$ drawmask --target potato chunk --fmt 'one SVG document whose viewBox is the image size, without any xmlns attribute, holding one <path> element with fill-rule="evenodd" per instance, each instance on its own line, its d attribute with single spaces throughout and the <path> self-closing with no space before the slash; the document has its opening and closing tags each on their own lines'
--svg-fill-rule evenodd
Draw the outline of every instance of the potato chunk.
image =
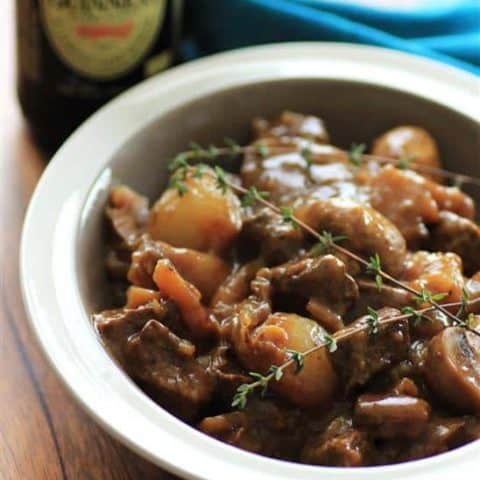
<svg viewBox="0 0 480 480">
<path fill-rule="evenodd" d="M 155 240 L 161 240 L 177 247 L 182 247 L 204 251 L 222 252 L 229 247 L 239 232 L 242 224 L 240 203 L 237 197 L 228 190 L 224 193 L 216 187 L 216 180 L 211 170 L 207 170 L 200 178 L 195 178 L 192 171 L 186 173 L 185 185 L 189 190 L 181 196 L 175 189 L 170 188 L 166 190 L 152 208 L 148 221 L 147 230 Z"/>
<path fill-rule="evenodd" d="M 434 139 L 427 131 L 419 127 L 406 125 L 408 126 L 399 126 L 389 130 L 375 140 L 371 154 L 396 158 L 400 158 L 404 156 L 412 157 L 416 164 L 425 166 L 438 168 L 441 166 L 439 158 L 438 148 Z M 434 179 L 438 179 L 434 176 L 424 175 Z"/>
<path fill-rule="evenodd" d="M 240 326 L 233 338 L 234 347 L 240 361 L 246 369 L 265 373 L 271 365 L 280 365 L 289 358 L 286 350 L 294 350 L 302 353 L 324 341 L 325 330 L 312 320 L 295 314 L 283 313 L 273 313 L 263 323 L 253 330 L 248 328 L 250 324 L 256 322 L 249 316 L 255 313 L 246 308 L 240 315 Z M 304 366 L 300 372 L 296 373 L 295 366 L 288 367 L 280 381 L 271 382 L 271 388 L 281 396 L 287 399 L 296 405 L 304 407 L 312 407 L 320 405 L 328 405 L 338 387 L 338 379 L 331 362 L 327 348 L 322 348 L 304 358 Z"/>
</svg>

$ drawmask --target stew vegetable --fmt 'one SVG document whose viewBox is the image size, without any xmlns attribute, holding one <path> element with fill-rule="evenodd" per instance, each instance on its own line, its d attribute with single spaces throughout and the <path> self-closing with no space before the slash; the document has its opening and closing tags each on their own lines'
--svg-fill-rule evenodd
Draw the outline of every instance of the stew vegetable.
<svg viewBox="0 0 480 480">
<path fill-rule="evenodd" d="M 302 463 L 348 467 L 391 464 L 438 454 L 480 438 L 480 228 L 475 222 L 475 203 L 459 187 L 446 185 L 439 152 L 434 138 L 422 128 L 411 126 L 394 127 L 376 139 L 369 155 L 357 144 L 348 152 L 329 144 L 329 135 L 322 119 L 286 111 L 274 120 L 256 119 L 253 123 L 253 143 L 243 148 L 228 140 L 226 148 L 194 146 L 174 159 L 170 184 L 150 208 L 147 199 L 123 184 L 111 188 L 106 214 L 110 229 L 106 266 L 112 289 L 112 309 L 92 315 L 95 326 L 113 356 L 138 385 L 167 411 L 219 440 L 256 453 Z M 240 174 L 226 173 L 219 165 L 227 154 L 241 161 Z"/>
</svg>

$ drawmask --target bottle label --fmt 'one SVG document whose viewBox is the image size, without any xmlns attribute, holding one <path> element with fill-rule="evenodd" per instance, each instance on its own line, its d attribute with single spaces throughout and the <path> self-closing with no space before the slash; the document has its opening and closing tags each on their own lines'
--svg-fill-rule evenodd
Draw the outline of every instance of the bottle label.
<svg viewBox="0 0 480 480">
<path fill-rule="evenodd" d="M 161 30 L 165 15 L 166 0 L 41 0 L 41 8 L 43 21 L 50 43 L 63 62 L 80 74 L 98 80 L 110 80 L 123 75 L 138 65 L 149 51 Z"/>
</svg>

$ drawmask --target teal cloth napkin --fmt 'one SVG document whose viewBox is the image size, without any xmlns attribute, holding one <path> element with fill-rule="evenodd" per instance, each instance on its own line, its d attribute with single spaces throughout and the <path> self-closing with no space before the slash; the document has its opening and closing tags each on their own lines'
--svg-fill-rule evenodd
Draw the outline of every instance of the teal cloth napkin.
<svg viewBox="0 0 480 480">
<path fill-rule="evenodd" d="M 404 0 L 403 4 L 395 7 L 394 2 L 386 0 L 374 3 L 322 0 L 186 0 L 187 28 L 187 39 L 183 45 L 183 55 L 187 59 L 225 50 L 251 45 L 287 41 L 309 41 L 313 40 L 360 43 L 390 48 L 428 57 L 480 75 L 480 0 Z"/>
</svg>

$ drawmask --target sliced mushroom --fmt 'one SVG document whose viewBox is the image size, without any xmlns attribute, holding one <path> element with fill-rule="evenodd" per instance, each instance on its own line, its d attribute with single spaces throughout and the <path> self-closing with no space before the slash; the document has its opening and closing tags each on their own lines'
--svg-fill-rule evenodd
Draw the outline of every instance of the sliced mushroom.
<svg viewBox="0 0 480 480">
<path fill-rule="evenodd" d="M 480 337 L 459 327 L 452 327 L 444 330 L 438 334 L 430 341 L 424 368 L 426 379 L 431 389 L 452 406 L 463 412 L 480 413 Z"/>
<path fill-rule="evenodd" d="M 410 438 L 414 438 L 420 435 L 424 430 L 430 415 L 430 407 L 428 403 L 421 399 L 406 395 L 391 395 L 365 394 L 358 397 L 355 407 L 354 418 L 356 424 L 370 429 L 373 436 L 379 438 L 395 438 L 399 437 Z"/>
<path fill-rule="evenodd" d="M 398 275 L 403 271 L 406 254 L 406 247 L 405 240 L 396 226 L 389 220 L 371 207 L 348 200 L 337 198 L 325 200 L 316 200 L 312 203 L 307 203 L 300 205 L 295 209 L 295 213 L 298 218 L 319 231 L 325 230 L 334 234 L 348 237 L 342 242 L 342 245 L 365 257 L 378 254 L 381 258 L 384 269 L 393 275 Z"/>
</svg>

